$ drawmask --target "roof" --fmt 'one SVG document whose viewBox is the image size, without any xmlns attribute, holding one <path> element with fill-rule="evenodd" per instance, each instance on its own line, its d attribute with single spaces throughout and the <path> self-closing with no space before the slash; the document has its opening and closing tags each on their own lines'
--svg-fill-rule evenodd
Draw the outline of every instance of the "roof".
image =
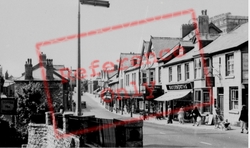
<svg viewBox="0 0 250 148">
<path fill-rule="evenodd" d="M 118 69 L 118 75 L 119 77 L 119 72 L 120 70 L 124 70 L 124 71 L 128 69 L 128 68 L 132 66 L 132 64 L 131 60 L 134 59 L 139 59 L 137 58 L 141 56 L 141 54 L 139 53 L 134 53 L 130 52 L 132 53 L 120 53 L 120 59 Z M 122 66 L 121 64 L 122 62 Z"/>
<path fill-rule="evenodd" d="M 160 55 L 160 52 L 163 50 L 167 49 L 171 49 L 178 44 L 181 39 L 181 38 L 164 37 L 152 37 L 152 35 L 150 40 L 152 43 L 152 49 L 155 53 L 157 58 L 160 58 L 164 55 Z"/>
<path fill-rule="evenodd" d="M 8 80 L 7 78 L 4 82 L 4 83 L 3 87 L 7 87 L 15 83 L 13 80 Z"/>
<path fill-rule="evenodd" d="M 33 79 L 33 81 L 44 81 L 43 74 L 43 70 L 46 76 L 46 67 L 45 69 L 43 65 L 42 67 L 39 67 L 35 69 L 34 68 L 32 73 Z M 54 70 L 53 75 L 54 79 L 50 81 L 62 81 L 62 77 L 61 74 L 60 74 L 55 71 Z M 16 79 L 14 80 L 16 81 L 26 81 L 25 79 L 25 75 L 24 75 L 20 77 Z M 67 79 L 66 77 L 63 78 Z M 62 75 L 65 76 L 65 74 Z"/>
<path fill-rule="evenodd" d="M 110 80 L 109 78 L 109 84 L 118 83 L 118 79 L 115 75 L 117 75 L 117 72 Z"/>
<path fill-rule="evenodd" d="M 191 60 L 193 59 L 193 55 L 196 53 L 198 53 L 199 49 L 199 45 L 197 44 L 195 44 L 195 47 L 191 50 L 185 54 L 182 55 L 178 57 L 176 57 L 165 64 L 163 66 L 173 65 L 173 64 L 177 63 L 181 63 L 185 61 Z"/>
<path fill-rule="evenodd" d="M 65 69 L 65 66 L 63 65 L 53 65 L 53 67 L 56 71 L 57 70 Z"/>
<path fill-rule="evenodd" d="M 107 72 L 108 78 L 112 78 L 113 77 L 117 74 L 118 70 L 108 70 Z"/>
<path fill-rule="evenodd" d="M 214 41 L 210 44 L 205 47 L 204 48 L 204 53 L 214 53 L 218 52 L 232 48 L 236 47 L 248 41 L 248 23 L 246 23 L 239 26 L 239 27 L 232 31 L 226 34 L 222 34 Z M 196 55 L 198 54 L 197 52 Z"/>
<path fill-rule="evenodd" d="M 180 47 L 183 47 L 186 51 L 187 52 L 193 48 L 194 48 L 195 44 L 193 44 L 193 42 L 189 40 L 181 40 L 178 45 L 177 43 L 175 47 L 174 45 L 174 47 L 169 50 L 171 51 L 166 52 L 166 54 L 158 61 L 162 61 L 160 60 L 164 61 L 164 59 L 168 57 L 172 54 L 173 56 L 174 51 L 175 53 L 177 49 L 178 51 Z M 187 54 L 186 52 L 185 56 Z M 178 58 L 179 60 L 181 59 L 179 58 Z"/>
</svg>

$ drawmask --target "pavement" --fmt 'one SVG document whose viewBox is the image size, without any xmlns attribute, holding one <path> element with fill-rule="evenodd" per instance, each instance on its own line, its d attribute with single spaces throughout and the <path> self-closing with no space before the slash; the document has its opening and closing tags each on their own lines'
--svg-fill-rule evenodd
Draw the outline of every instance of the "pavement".
<svg viewBox="0 0 250 148">
<path fill-rule="evenodd" d="M 166 119 L 158 120 L 154 117 L 149 117 L 149 119 L 144 120 L 144 123 L 155 124 L 164 125 L 168 126 L 179 127 L 195 129 L 200 128 L 198 129 L 211 130 L 215 130 L 222 131 L 222 129 L 216 129 L 214 125 L 202 125 L 204 124 L 197 126 L 193 126 L 193 124 L 191 123 L 187 123 L 181 124 L 177 121 L 173 121 L 173 124 L 167 124 L 167 120 Z M 95 96 L 94 94 L 86 93 L 84 94 L 88 96 L 91 98 L 100 106 L 107 110 L 104 105 L 100 102 L 100 97 Z M 240 135 L 241 128 L 237 126 L 231 126 L 231 130 L 226 131 L 228 132 L 239 133 Z M 116 115 L 114 116 L 118 115 L 126 117 L 131 117 L 131 115 L 130 113 L 121 115 L 123 114 L 119 113 L 113 112 L 109 111 L 114 114 Z M 140 118 L 142 117 L 138 114 L 132 114 L 133 118 Z"/>
</svg>

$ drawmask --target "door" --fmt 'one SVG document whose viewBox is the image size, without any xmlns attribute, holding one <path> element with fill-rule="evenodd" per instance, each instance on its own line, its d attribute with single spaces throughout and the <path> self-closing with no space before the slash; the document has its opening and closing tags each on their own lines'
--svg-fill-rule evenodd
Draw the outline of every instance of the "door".
<svg viewBox="0 0 250 148">
<path fill-rule="evenodd" d="M 220 110 L 220 116 L 221 114 L 224 118 L 224 95 L 223 94 L 219 94 L 218 99 L 218 103 L 217 108 L 221 109 Z"/>
</svg>

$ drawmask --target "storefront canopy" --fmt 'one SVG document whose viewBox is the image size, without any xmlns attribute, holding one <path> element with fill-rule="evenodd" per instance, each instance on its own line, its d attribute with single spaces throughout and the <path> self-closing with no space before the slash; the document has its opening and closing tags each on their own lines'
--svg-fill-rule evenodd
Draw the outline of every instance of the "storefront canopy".
<svg viewBox="0 0 250 148">
<path fill-rule="evenodd" d="M 191 91 L 192 90 L 171 90 L 173 91 L 169 91 L 163 95 L 155 99 L 155 101 L 169 101 L 177 99 L 180 99 L 188 95 Z"/>
</svg>

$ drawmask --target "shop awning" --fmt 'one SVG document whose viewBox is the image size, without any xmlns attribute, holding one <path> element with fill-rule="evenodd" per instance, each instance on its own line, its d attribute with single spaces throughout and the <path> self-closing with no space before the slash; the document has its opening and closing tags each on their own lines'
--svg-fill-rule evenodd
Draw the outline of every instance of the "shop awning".
<svg viewBox="0 0 250 148">
<path fill-rule="evenodd" d="M 163 95 L 155 99 L 155 101 L 169 101 L 182 98 L 188 95 L 191 91 L 192 90 L 171 90 L 173 91 L 169 91 Z"/>
</svg>

